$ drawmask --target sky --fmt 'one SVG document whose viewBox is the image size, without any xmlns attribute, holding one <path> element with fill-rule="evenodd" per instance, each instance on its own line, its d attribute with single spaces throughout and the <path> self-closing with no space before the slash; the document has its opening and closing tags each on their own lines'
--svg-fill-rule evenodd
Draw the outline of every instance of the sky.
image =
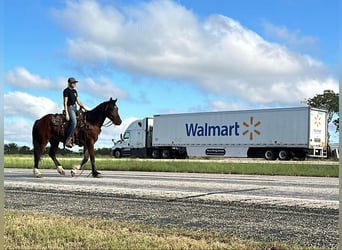
<svg viewBox="0 0 342 250">
<path fill-rule="evenodd" d="M 227 1 L 215 0 L 209 1 L 187 0 L 78 0 L 72 1 L 48 0 L 4 0 L 3 5 L 3 70 L 1 74 L 4 96 L 4 142 L 32 147 L 31 131 L 34 121 L 49 113 L 60 113 L 63 108 L 63 89 L 67 87 L 67 79 L 72 76 L 78 80 L 77 89 L 80 99 L 87 108 L 91 109 L 112 97 L 118 99 L 117 103 L 123 123 L 119 126 L 103 128 L 95 147 L 113 147 L 112 139 L 118 139 L 130 123 L 138 118 L 151 117 L 156 114 L 305 106 L 305 100 L 328 90 L 339 91 L 338 74 L 338 0 L 273 0 L 233 0 Z M 334 127 L 330 124 L 331 142 L 338 142 Z"/>
</svg>

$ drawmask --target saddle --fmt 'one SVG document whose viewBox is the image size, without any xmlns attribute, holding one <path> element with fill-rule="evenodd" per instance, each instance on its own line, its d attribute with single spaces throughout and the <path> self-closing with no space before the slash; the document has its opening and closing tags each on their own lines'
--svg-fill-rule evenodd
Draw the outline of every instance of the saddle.
<svg viewBox="0 0 342 250">
<path fill-rule="evenodd" d="M 83 146 L 84 142 L 84 138 L 86 134 L 85 131 L 88 126 L 84 113 L 81 109 L 79 110 L 78 110 L 76 114 L 77 124 L 73 134 L 73 143 L 79 145 L 79 146 Z M 55 113 L 57 114 L 52 115 L 51 122 L 51 123 L 57 131 L 60 138 L 67 139 L 65 138 L 66 134 L 66 131 L 68 127 L 69 122 L 66 120 L 66 116 L 65 111 L 64 109 L 62 114 Z"/>
</svg>

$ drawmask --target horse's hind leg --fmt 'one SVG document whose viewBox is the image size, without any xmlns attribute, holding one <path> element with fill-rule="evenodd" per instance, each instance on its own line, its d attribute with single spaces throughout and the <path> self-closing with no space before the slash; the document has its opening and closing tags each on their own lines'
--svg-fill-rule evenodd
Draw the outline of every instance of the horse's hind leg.
<svg viewBox="0 0 342 250">
<path fill-rule="evenodd" d="M 58 160 L 57 161 L 56 154 L 58 147 L 59 142 L 58 141 L 54 139 L 50 139 L 50 146 L 51 146 L 49 151 L 49 155 L 53 161 L 57 170 L 59 174 L 64 175 L 65 175 L 65 172 L 62 166 Z"/>
<path fill-rule="evenodd" d="M 39 162 L 41 158 L 41 156 L 44 152 L 47 142 L 44 144 L 45 143 L 40 143 L 40 144 L 36 142 L 35 144 L 34 142 L 34 147 L 33 152 L 34 150 L 34 167 L 33 172 L 35 177 L 40 178 L 42 177 L 42 175 L 38 168 L 39 166 Z"/>
<path fill-rule="evenodd" d="M 39 166 L 39 162 L 41 158 L 42 153 L 43 154 L 48 141 L 40 137 L 37 130 L 37 120 L 36 123 L 34 125 L 32 134 L 33 140 L 33 144 L 34 162 L 34 166 L 33 173 L 35 177 L 40 178 L 42 177 L 42 175 L 38 168 Z"/>
</svg>

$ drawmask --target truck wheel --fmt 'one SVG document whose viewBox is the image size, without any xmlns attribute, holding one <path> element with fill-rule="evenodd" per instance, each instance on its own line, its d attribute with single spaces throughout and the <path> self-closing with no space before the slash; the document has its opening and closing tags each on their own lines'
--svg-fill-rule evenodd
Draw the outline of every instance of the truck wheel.
<svg viewBox="0 0 342 250">
<path fill-rule="evenodd" d="M 113 152 L 113 156 L 116 158 L 121 158 L 122 156 L 121 150 L 117 149 L 114 151 Z"/>
<path fill-rule="evenodd" d="M 288 160 L 289 158 L 289 152 L 286 150 L 280 150 L 278 156 L 280 161 L 281 160 Z"/>
<path fill-rule="evenodd" d="M 159 158 L 159 150 L 157 149 L 153 149 L 152 154 L 152 158 L 157 159 Z"/>
<path fill-rule="evenodd" d="M 168 149 L 164 149 L 163 151 L 162 149 L 162 157 L 163 159 L 167 159 L 170 158 L 170 151 Z"/>
<path fill-rule="evenodd" d="M 303 150 L 297 149 L 299 150 L 294 150 L 292 151 L 293 157 L 295 160 L 305 160 L 306 156 L 306 152 Z"/>
<path fill-rule="evenodd" d="M 264 156 L 266 160 L 274 160 L 275 159 L 274 155 L 274 151 L 270 149 L 268 149 L 267 151 L 266 149 Z"/>
</svg>

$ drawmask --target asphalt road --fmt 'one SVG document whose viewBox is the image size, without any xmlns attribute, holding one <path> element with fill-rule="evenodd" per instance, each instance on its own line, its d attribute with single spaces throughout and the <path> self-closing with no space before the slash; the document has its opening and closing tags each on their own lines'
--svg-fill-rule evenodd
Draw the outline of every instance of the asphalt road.
<svg viewBox="0 0 342 250">
<path fill-rule="evenodd" d="M 338 242 L 338 178 L 296 177 L 239 175 L 137 172 L 102 171 L 103 178 L 97 179 L 87 176 L 90 172 L 85 170 L 81 176 L 74 178 L 70 178 L 70 172 L 65 176 L 61 176 L 54 170 L 42 170 L 44 177 L 40 179 L 33 177 L 32 169 L 5 169 L 4 174 L 5 198 L 5 208 L 49 212 L 71 215 L 98 217 L 156 225 L 160 227 L 175 228 L 185 228 L 195 230 L 222 232 L 236 235 L 242 238 L 265 241 L 283 241 L 307 246 L 336 247 Z"/>
</svg>

